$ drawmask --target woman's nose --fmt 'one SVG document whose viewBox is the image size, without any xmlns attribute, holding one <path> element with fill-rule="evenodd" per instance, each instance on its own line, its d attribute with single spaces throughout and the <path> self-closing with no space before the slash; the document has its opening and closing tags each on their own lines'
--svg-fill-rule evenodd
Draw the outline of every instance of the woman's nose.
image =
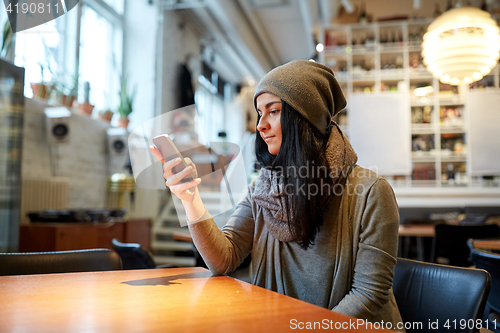
<svg viewBox="0 0 500 333">
<path fill-rule="evenodd" d="M 267 120 L 263 119 L 266 117 L 261 117 L 258 123 L 257 128 L 258 131 L 261 132 L 268 129 L 269 126 Z"/>
</svg>

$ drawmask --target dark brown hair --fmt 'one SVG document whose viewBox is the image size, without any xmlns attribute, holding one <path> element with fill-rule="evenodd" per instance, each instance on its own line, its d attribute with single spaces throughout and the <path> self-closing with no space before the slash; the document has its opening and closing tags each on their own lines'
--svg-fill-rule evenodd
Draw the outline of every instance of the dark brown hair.
<svg viewBox="0 0 500 333">
<path fill-rule="evenodd" d="M 323 208 L 330 198 L 328 190 L 325 195 L 309 195 L 308 190 L 314 183 L 318 189 L 327 184 L 333 188 L 333 179 L 329 176 L 329 172 L 315 172 L 319 166 L 324 166 L 328 169 L 329 165 L 325 154 L 329 133 L 325 134 L 320 133 L 316 128 L 310 125 L 308 121 L 286 102 L 282 101 L 281 121 L 282 141 L 279 152 L 276 156 L 269 153 L 267 145 L 261 136 L 257 134 L 255 148 L 257 159 L 261 166 L 276 170 L 282 170 L 283 184 L 289 194 L 293 188 L 288 207 L 282 207 L 288 214 L 288 225 L 292 234 L 302 248 L 306 249 L 313 245 L 316 235 L 323 223 Z M 313 170 L 304 177 L 289 170 L 300 170 L 305 167 Z M 298 189 L 305 189 L 305 195 Z M 260 119 L 258 115 L 257 126 Z"/>
</svg>

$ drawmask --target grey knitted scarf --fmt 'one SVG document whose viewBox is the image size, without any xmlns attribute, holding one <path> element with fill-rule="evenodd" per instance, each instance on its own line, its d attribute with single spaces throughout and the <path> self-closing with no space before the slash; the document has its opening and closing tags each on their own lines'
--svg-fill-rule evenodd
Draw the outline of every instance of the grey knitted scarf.
<svg viewBox="0 0 500 333">
<path fill-rule="evenodd" d="M 256 179 L 253 200 L 262 208 L 265 224 L 270 234 L 275 238 L 284 242 L 290 242 L 295 240 L 290 231 L 288 224 L 288 213 L 285 208 L 291 206 L 290 193 L 286 193 L 283 179 L 278 172 L 266 168 L 262 168 L 258 178 Z M 344 173 L 348 173 L 355 165 L 357 161 L 357 156 L 348 140 L 335 122 L 332 121 L 332 128 L 325 153 L 330 167 L 329 172 L 333 179 L 334 184 L 338 182 Z M 290 216 L 290 220 L 293 220 L 294 216 Z M 288 199 L 288 203 L 284 202 Z"/>
</svg>

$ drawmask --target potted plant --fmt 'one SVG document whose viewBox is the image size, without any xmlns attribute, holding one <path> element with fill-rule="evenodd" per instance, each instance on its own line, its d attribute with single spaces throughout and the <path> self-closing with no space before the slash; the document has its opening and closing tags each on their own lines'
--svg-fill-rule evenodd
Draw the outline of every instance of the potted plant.
<svg viewBox="0 0 500 333">
<path fill-rule="evenodd" d="M 114 113 L 110 110 L 108 109 L 104 111 L 99 111 L 98 115 L 100 120 L 107 121 L 105 122 L 110 122 L 112 118 L 113 114 Z"/>
<path fill-rule="evenodd" d="M 91 116 L 94 108 L 94 105 L 90 104 L 89 100 L 90 96 L 90 84 L 87 80 L 84 83 L 84 101 L 83 103 L 79 105 L 79 109 L 80 113 L 81 113 Z"/>
<path fill-rule="evenodd" d="M 76 98 L 78 90 L 78 75 L 75 75 L 72 80 L 72 84 L 66 84 L 67 80 L 64 78 L 68 77 L 64 74 L 58 73 L 55 75 L 53 75 L 53 82 L 51 85 L 54 92 L 55 90 L 55 95 L 54 97 L 56 102 L 69 108 L 71 108 Z"/>
<path fill-rule="evenodd" d="M 48 99 L 52 90 L 52 86 L 45 83 L 44 76 L 44 72 L 45 68 L 43 64 L 39 63 L 40 68 L 41 72 L 41 82 L 39 83 L 31 83 L 31 86 L 33 93 L 34 98 L 35 96 L 44 99 Z"/>
<path fill-rule="evenodd" d="M 72 79 L 72 84 L 71 88 L 67 89 L 67 93 L 62 95 L 62 99 L 61 100 L 62 104 L 68 107 L 72 106 L 74 101 L 77 99 L 78 92 L 79 78 L 79 74 L 75 74 Z"/>
<path fill-rule="evenodd" d="M 133 109 L 133 102 L 136 91 L 135 87 L 130 94 L 128 91 L 128 82 L 127 77 L 121 76 L 121 86 L 119 94 L 119 101 L 118 112 L 120 116 L 118 122 L 120 127 L 127 128 L 129 123 L 128 116 L 132 113 Z"/>
</svg>

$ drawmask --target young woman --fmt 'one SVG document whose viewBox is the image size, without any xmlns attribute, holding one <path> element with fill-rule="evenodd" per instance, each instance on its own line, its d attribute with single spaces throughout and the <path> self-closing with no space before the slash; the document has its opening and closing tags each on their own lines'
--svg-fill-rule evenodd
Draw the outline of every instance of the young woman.
<svg viewBox="0 0 500 333">
<path fill-rule="evenodd" d="M 401 319 L 392 291 L 392 282 L 396 260 L 399 218 L 397 205 L 391 186 L 375 173 L 356 165 L 357 157 L 349 142 L 332 118 L 336 114 L 346 106 L 346 100 L 330 68 L 313 62 L 296 60 L 271 70 L 258 84 L 254 98 L 254 104 L 258 113 L 256 156 L 262 167 L 258 178 L 250 185 L 247 197 L 237 205 L 235 212 L 221 232 L 203 205 L 196 186 L 202 181 L 198 178 L 188 183 L 180 183 L 181 179 L 197 168 L 193 165 L 175 175 L 171 169 L 181 161 L 173 160 L 164 163 L 164 176 L 171 191 L 181 199 L 186 210 L 189 228 L 196 246 L 213 274 L 224 274 L 235 270 L 248 254 L 252 252 L 252 283 L 259 286 L 358 318 L 374 322 L 391 322 L 394 329 Z M 161 161 L 161 154 L 151 146 L 153 154 Z"/>
</svg>

